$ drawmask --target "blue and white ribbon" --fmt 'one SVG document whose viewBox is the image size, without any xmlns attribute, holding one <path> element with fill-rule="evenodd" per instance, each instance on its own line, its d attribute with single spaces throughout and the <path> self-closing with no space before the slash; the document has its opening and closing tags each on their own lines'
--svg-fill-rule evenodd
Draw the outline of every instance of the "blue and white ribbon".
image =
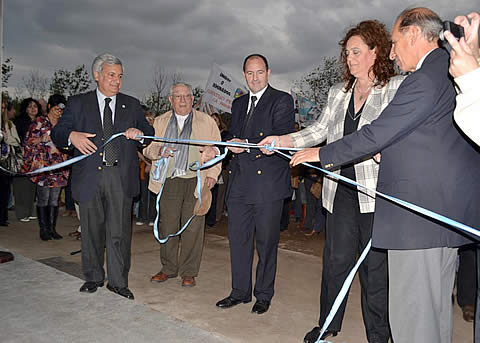
<svg viewBox="0 0 480 343">
<path fill-rule="evenodd" d="M 370 189 L 352 180 L 319 167 L 306 163 L 301 163 L 307 166 L 318 170 L 329 176 L 341 181 L 352 185 L 364 190 L 374 192 L 378 195 L 408 209 L 458 229 L 469 233 L 480 238 L 480 232 L 479 230 L 422 207 L 380 192 L 375 189 Z M 265 146 L 258 146 L 258 144 L 238 142 L 224 142 L 205 140 L 177 139 L 153 136 L 145 136 L 141 135 L 136 138 L 152 139 L 157 141 L 182 144 L 233 146 L 248 149 L 255 148 L 259 149 L 263 148 L 277 153 L 291 160 L 291 156 L 281 152 L 281 150 L 294 151 L 303 150 L 299 148 L 275 147 L 275 142 Z M 338 310 L 350 287 L 356 273 L 360 265 L 363 261 L 371 248 L 371 240 L 370 240 L 361 255 L 353 269 L 351 270 L 334 302 L 333 306 L 322 327 L 319 338 L 316 342 L 325 342 L 319 339 L 327 329 Z M 186 229 L 195 216 L 194 214 L 177 233 L 171 234 L 164 238 L 160 238 L 158 233 L 159 207 L 159 202 L 165 181 L 168 164 L 168 158 L 162 158 L 154 163 L 157 167 L 163 164 L 164 168 L 156 168 L 152 175 L 155 180 L 162 183 L 161 189 L 157 197 L 157 216 L 154 223 L 154 236 L 161 243 L 167 242 L 169 238 L 179 235 Z M 201 187 L 200 170 L 211 166 L 217 163 L 227 156 L 228 149 L 225 149 L 224 153 L 202 165 L 196 162 L 190 166 L 190 169 L 197 171 L 197 185 L 196 192 L 201 204 Z M 39 169 L 21 175 L 31 175 L 64 167 L 70 165 L 90 156 L 91 155 L 81 155 L 61 163 Z M 124 134 L 122 132 L 114 135 L 100 147 L 97 151 L 101 151 L 109 143 L 114 139 Z M 165 170 L 160 176 L 158 170 Z M 0 169 L 13 174 L 13 173 L 0 167 Z"/>
<path fill-rule="evenodd" d="M 182 228 L 180 228 L 175 234 L 170 234 L 163 238 L 160 238 L 158 227 L 159 216 L 160 210 L 159 206 L 161 197 L 165 183 L 170 157 L 163 157 L 156 161 L 155 162 L 155 169 L 152 174 L 152 178 L 157 182 L 161 182 L 161 187 L 159 193 L 157 194 L 156 205 L 157 215 L 154 222 L 153 234 L 159 243 L 164 244 L 171 238 L 182 234 L 186 229 L 195 216 L 195 214 L 189 218 Z M 201 176 L 200 171 L 213 165 L 224 159 L 228 153 L 228 149 L 226 147 L 224 153 L 201 165 L 198 161 L 193 163 L 189 167 L 190 169 L 197 172 L 197 176 L 196 193 L 200 204 L 202 203 L 201 194 Z M 163 155 L 166 147 L 163 147 L 161 154 Z"/>
</svg>

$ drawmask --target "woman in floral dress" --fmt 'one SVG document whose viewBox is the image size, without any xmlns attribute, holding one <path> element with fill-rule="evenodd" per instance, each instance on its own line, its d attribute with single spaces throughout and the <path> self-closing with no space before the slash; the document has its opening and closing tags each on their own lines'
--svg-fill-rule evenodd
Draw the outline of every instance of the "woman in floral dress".
<svg viewBox="0 0 480 343">
<path fill-rule="evenodd" d="M 37 116 L 26 135 L 24 142 L 24 171 L 29 172 L 47 166 L 59 163 L 68 159 L 68 155 L 58 149 L 52 141 L 50 137 L 50 132 L 55 125 L 62 114 L 65 107 L 66 99 L 61 95 L 55 94 L 49 97 L 47 108 L 47 115 Z M 66 168 L 59 169 L 34 175 L 30 179 L 37 184 L 37 212 L 40 231 L 40 236 L 41 240 L 60 239 L 63 237 L 56 230 L 56 222 L 58 215 L 58 202 L 61 189 L 67 185 L 69 170 Z"/>
</svg>

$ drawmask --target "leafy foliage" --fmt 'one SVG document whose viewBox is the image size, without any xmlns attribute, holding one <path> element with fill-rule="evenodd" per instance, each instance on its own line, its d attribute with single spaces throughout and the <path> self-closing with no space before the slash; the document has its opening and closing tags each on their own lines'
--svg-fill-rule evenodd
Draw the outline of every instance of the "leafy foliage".
<svg viewBox="0 0 480 343">
<path fill-rule="evenodd" d="M 2 87 L 7 87 L 8 81 L 12 73 L 13 69 L 12 60 L 11 58 L 7 58 L 2 64 Z"/>
<path fill-rule="evenodd" d="M 331 86 L 341 81 L 341 77 L 340 66 L 337 59 L 333 57 L 323 57 L 322 64 L 316 67 L 310 72 L 299 80 L 294 83 L 298 89 L 298 93 L 303 96 L 316 102 L 319 110 L 326 104 L 329 90 Z"/>
<path fill-rule="evenodd" d="M 91 84 L 91 80 L 88 72 L 84 64 L 76 67 L 73 71 L 71 71 L 64 69 L 60 69 L 55 71 L 52 78 L 49 89 L 52 94 L 60 94 L 66 96 L 70 96 L 74 95 L 79 94 L 85 91 L 89 88 Z"/>
</svg>

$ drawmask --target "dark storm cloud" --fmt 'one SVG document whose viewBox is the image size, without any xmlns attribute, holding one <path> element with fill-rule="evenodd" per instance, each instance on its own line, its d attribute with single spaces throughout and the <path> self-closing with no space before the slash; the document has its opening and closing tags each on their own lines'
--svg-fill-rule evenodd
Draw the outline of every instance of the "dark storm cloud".
<svg viewBox="0 0 480 343">
<path fill-rule="evenodd" d="M 288 90 L 293 81 L 311 70 L 320 63 L 323 56 L 339 56 L 338 42 L 348 27 L 365 19 L 379 19 L 391 27 L 395 17 L 406 5 L 394 0 L 347 1 L 304 0 L 300 1 L 276 0 L 257 1 L 181 0 L 174 1 L 144 0 L 79 0 L 75 1 L 55 0 L 4 0 L 4 56 L 13 58 L 15 70 L 9 85 L 14 86 L 21 84 L 21 78 L 30 70 L 37 69 L 49 78 L 57 68 L 71 68 L 84 63 L 89 69 L 92 59 L 101 52 L 108 51 L 121 58 L 125 66 L 124 90 L 141 98 L 150 87 L 152 73 L 155 65 L 162 65 L 167 72 L 179 72 L 184 80 L 195 85 L 204 86 L 213 61 L 220 64 L 242 82 L 241 65 L 244 57 L 253 52 L 263 53 L 269 58 L 272 68 L 272 84 Z M 476 8 L 474 1 L 457 1 L 453 8 L 450 1 L 429 0 L 422 5 L 430 6 L 442 16 L 453 18 L 456 14 L 468 12 Z"/>
</svg>

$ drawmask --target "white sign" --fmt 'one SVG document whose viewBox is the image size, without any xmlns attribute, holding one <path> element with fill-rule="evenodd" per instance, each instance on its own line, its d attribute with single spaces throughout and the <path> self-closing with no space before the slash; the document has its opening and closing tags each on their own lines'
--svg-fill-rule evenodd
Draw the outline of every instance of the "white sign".
<svg viewBox="0 0 480 343">
<path fill-rule="evenodd" d="M 202 97 L 202 103 L 208 104 L 225 112 L 231 113 L 231 106 L 234 99 L 246 93 L 246 91 L 241 83 L 240 83 L 221 69 L 220 66 L 214 63 L 211 70 L 205 89 L 205 92 Z"/>
</svg>

